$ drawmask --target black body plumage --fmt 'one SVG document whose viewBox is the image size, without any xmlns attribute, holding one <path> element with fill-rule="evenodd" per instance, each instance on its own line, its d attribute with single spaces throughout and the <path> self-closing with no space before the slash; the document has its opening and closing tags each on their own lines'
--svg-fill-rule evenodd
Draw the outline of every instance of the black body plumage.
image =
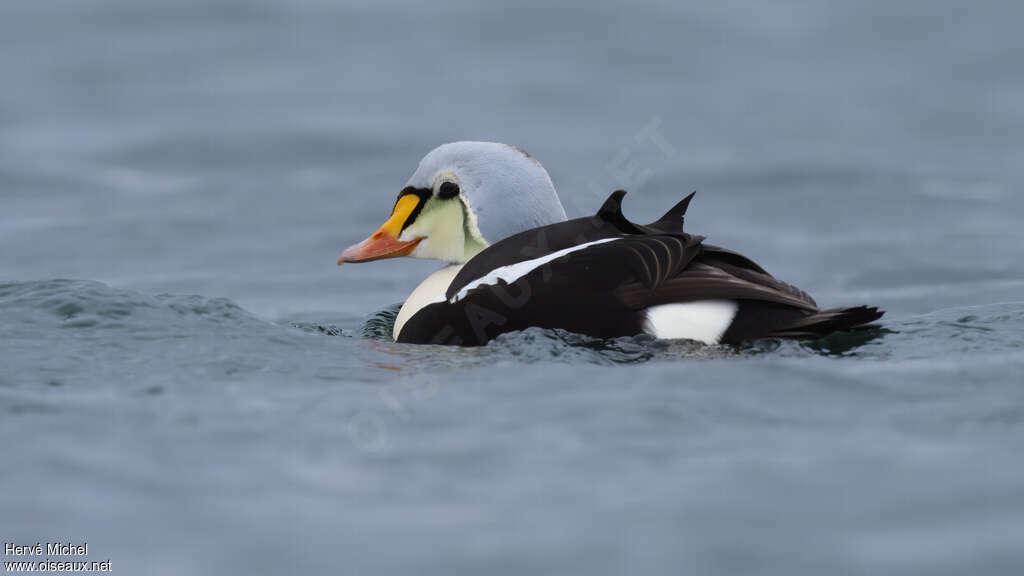
<svg viewBox="0 0 1024 576">
<path fill-rule="evenodd" d="M 751 260 L 735 252 L 702 242 L 705 238 L 683 232 L 683 218 L 693 194 L 686 197 L 655 222 L 641 226 L 626 219 L 620 208 L 625 191 L 615 191 L 594 216 L 579 218 L 528 230 L 497 242 L 468 261 L 448 287 L 444 301 L 430 304 L 415 313 L 402 328 L 397 338 L 399 342 L 465 345 L 482 345 L 502 333 L 536 327 L 557 328 L 603 338 L 643 333 L 647 309 L 660 305 L 715 300 L 736 301 L 738 310 L 720 341 L 726 344 L 767 337 L 819 337 L 835 331 L 853 329 L 880 318 L 884 312 L 866 306 L 821 310 L 806 292 L 776 279 Z M 494 273 L 519 264 L 511 284 Z"/>
</svg>

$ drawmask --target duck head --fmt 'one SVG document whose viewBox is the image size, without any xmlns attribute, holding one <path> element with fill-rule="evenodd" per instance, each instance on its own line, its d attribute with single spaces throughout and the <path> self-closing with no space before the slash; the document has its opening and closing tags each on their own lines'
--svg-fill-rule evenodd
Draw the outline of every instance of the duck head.
<svg viewBox="0 0 1024 576">
<path fill-rule="evenodd" d="M 442 260 L 451 263 L 464 263 L 489 245 L 521 231 L 565 220 L 566 216 L 548 174 L 538 161 L 519 148 L 498 143 L 464 141 L 441 145 L 426 155 L 406 185 L 399 193 L 390 216 L 379 229 L 363 241 L 344 250 L 338 260 L 338 265 L 348 262 L 362 262 L 402 256 Z"/>
</svg>

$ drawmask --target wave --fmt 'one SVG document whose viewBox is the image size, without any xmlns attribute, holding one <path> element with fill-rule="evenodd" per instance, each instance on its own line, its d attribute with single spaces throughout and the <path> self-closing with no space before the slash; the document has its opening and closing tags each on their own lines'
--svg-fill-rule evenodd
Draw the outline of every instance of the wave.
<svg viewBox="0 0 1024 576">
<path fill-rule="evenodd" d="M 399 304 L 371 313 L 358 326 L 342 327 L 325 323 L 294 323 L 283 325 L 261 319 L 229 299 L 195 295 L 149 294 L 112 287 L 97 281 L 56 279 L 50 280 L 0 283 L 0 334 L 7 339 L 37 340 L 62 334 L 79 338 L 111 338 L 114 343 L 131 342 L 121 335 L 140 340 L 187 339 L 204 343 L 227 339 L 249 341 L 259 335 L 289 345 L 284 349 L 262 346 L 263 355 L 283 354 L 309 347 L 311 342 L 301 337 L 312 335 L 342 336 L 354 343 L 362 341 L 390 357 L 399 356 L 421 366 L 449 367 L 504 363 L 545 363 L 624 365 L 656 361 L 767 357 L 809 357 L 858 358 L 868 360 L 917 360 L 927 358 L 984 357 L 1024 353 L 1024 302 L 1007 302 L 939 310 L 927 314 L 886 319 L 879 328 L 856 333 L 838 333 L 819 340 L 799 341 L 763 340 L 740 346 L 705 346 L 691 341 L 664 341 L 645 336 L 599 339 L 563 331 L 535 328 L 502 335 L 483 348 L 468 348 L 395 344 L 390 335 Z M 324 342 L 323 353 L 330 354 L 339 349 Z"/>
<path fill-rule="evenodd" d="M 39 281 L 0 283 L 0 311 L 6 327 L 52 328 L 66 330 L 122 330 L 137 331 L 151 334 L 173 332 L 181 328 L 192 330 L 200 326 L 238 328 L 270 325 L 227 298 L 212 298 L 196 295 L 146 294 L 131 290 L 115 288 L 96 281 L 86 280 L 54 279 Z"/>
</svg>

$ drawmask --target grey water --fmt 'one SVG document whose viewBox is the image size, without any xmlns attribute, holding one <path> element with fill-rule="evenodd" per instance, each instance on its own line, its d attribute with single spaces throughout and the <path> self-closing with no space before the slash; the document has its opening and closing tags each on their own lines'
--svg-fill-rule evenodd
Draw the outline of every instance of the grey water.
<svg viewBox="0 0 1024 576">
<path fill-rule="evenodd" d="M 1024 3 L 939 1 L 439 2 L 9 0 L 0 6 L 0 541 L 89 543 L 89 560 L 111 560 L 115 574 L 411 573 L 748 574 L 1007 574 L 1024 572 L 1024 168 Z M 335 267 L 338 252 L 377 228 L 421 156 L 440 143 L 464 138 L 521 145 L 548 168 L 571 217 L 593 212 L 612 189 L 626 188 L 626 215 L 649 220 L 694 189 L 687 229 L 745 254 L 828 305 L 874 304 L 888 311 L 878 331 L 811 342 L 762 342 L 734 349 L 637 338 L 603 342 L 555 331 L 526 330 L 477 349 L 398 345 L 387 337 L 396 306 L 437 263 L 404 259 Z"/>
</svg>

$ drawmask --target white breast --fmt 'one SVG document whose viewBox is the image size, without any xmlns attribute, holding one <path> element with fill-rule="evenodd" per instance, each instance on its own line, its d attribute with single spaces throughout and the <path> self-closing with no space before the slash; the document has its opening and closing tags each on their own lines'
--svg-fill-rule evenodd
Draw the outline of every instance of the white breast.
<svg viewBox="0 0 1024 576">
<path fill-rule="evenodd" d="M 401 330 L 409 319 L 417 312 L 429 304 L 445 301 L 446 290 L 462 267 L 462 265 L 449 265 L 435 272 L 426 278 L 413 292 L 407 299 L 398 313 L 393 330 L 393 338 L 397 340 Z"/>
<path fill-rule="evenodd" d="M 687 339 L 699 341 L 708 344 L 717 344 L 731 324 L 738 310 L 738 305 L 735 301 L 721 300 L 705 300 L 693 302 L 668 304 L 651 307 L 646 310 L 646 319 L 644 323 L 644 331 L 658 339 Z"/>
</svg>

